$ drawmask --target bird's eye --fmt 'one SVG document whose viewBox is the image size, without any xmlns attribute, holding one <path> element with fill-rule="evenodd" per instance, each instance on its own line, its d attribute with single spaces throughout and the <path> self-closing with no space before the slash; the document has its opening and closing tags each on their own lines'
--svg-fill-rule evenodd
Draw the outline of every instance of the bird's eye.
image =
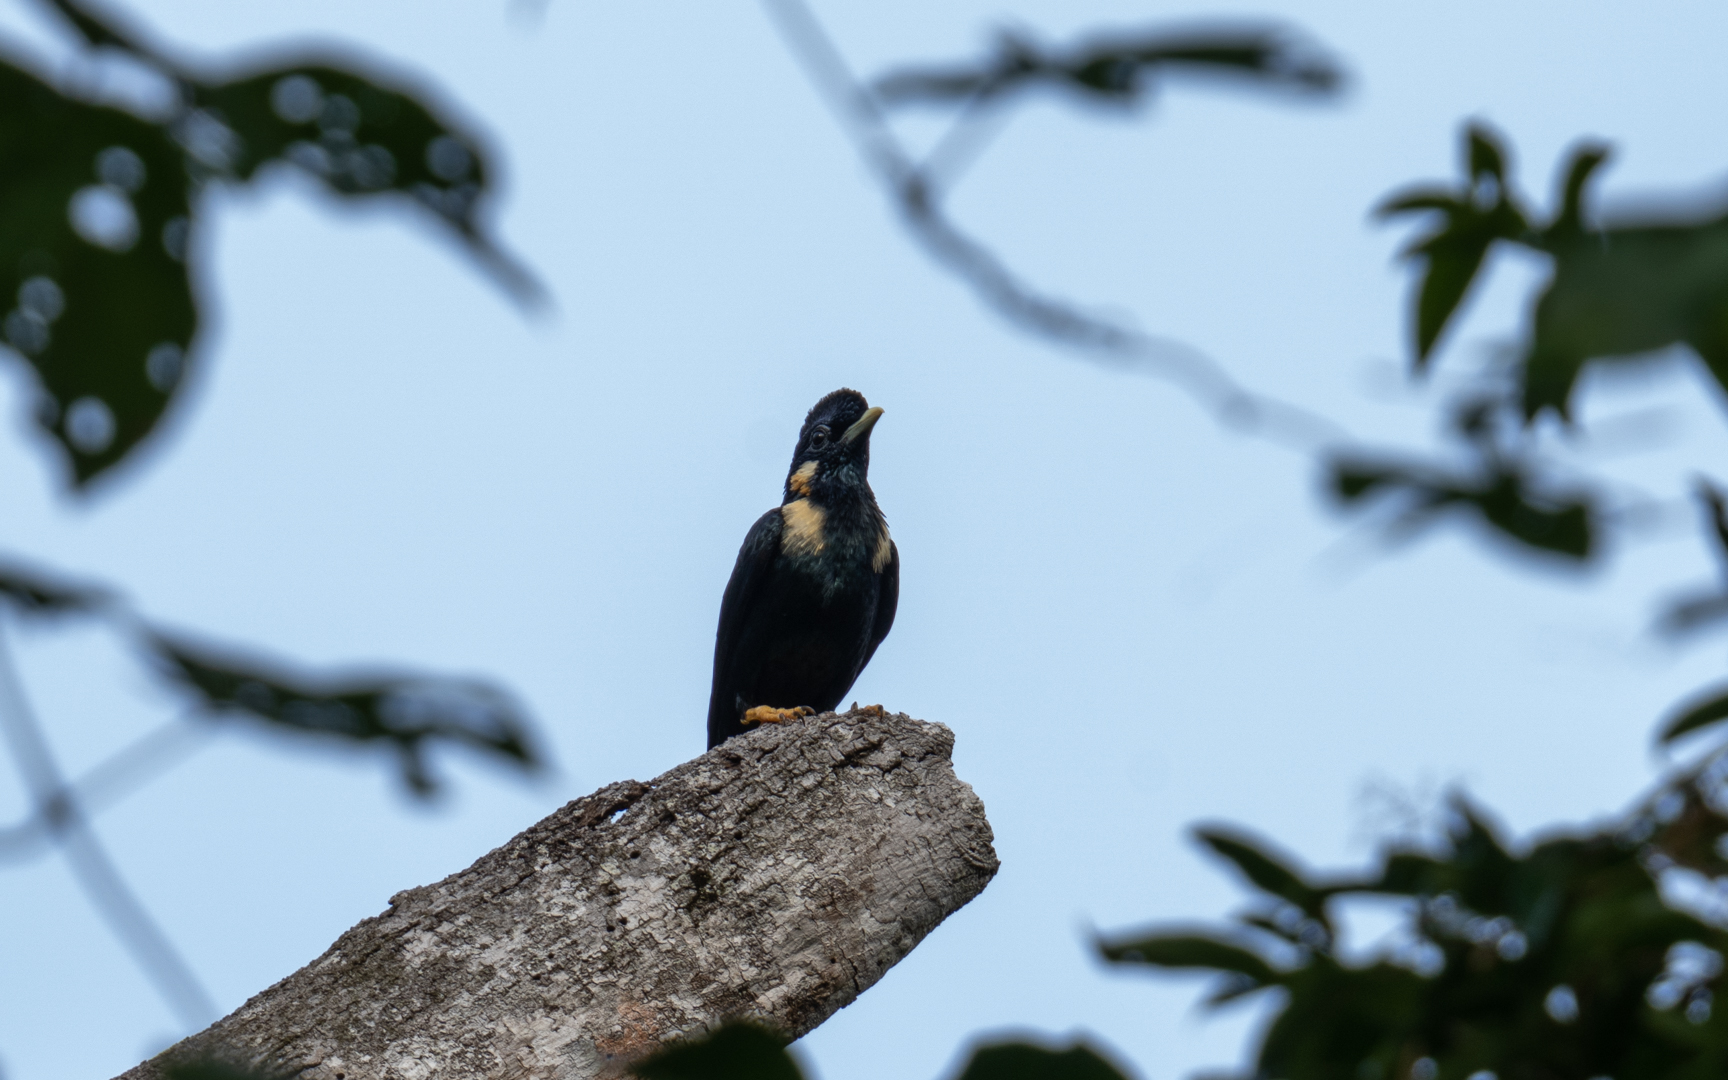
<svg viewBox="0 0 1728 1080">
<path fill-rule="evenodd" d="M 814 429 L 809 439 L 809 449 L 814 450 L 821 450 L 826 446 L 829 440 L 829 429 L 823 424 Z"/>
</svg>

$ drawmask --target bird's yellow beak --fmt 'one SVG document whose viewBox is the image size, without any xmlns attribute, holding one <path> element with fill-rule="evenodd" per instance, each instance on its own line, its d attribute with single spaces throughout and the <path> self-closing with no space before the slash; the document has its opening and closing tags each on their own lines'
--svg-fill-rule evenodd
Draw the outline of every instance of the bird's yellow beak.
<svg viewBox="0 0 1728 1080">
<path fill-rule="evenodd" d="M 861 438 L 866 437 L 885 411 L 880 407 L 870 407 L 861 418 L 848 428 L 842 435 L 839 441 L 843 445 L 849 445 Z"/>
</svg>

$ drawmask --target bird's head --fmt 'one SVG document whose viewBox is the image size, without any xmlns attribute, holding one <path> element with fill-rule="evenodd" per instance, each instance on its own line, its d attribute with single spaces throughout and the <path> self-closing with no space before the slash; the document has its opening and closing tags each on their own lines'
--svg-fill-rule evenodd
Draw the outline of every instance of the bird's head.
<svg viewBox="0 0 1728 1080">
<path fill-rule="evenodd" d="M 841 389 L 825 396 L 810 410 L 800 432 L 785 490 L 785 501 L 806 497 L 819 504 L 831 502 L 840 494 L 862 488 L 866 490 L 871 430 L 884 411 L 880 407 L 870 407 L 863 395 L 850 389 Z"/>
</svg>

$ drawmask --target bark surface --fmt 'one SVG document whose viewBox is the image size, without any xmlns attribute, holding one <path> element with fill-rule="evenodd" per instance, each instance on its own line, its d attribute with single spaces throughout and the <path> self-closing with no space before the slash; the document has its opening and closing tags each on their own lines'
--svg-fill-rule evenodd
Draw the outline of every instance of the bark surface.
<svg viewBox="0 0 1728 1080">
<path fill-rule="evenodd" d="M 952 733 L 942 725 L 860 710 L 763 728 L 732 740 L 648 783 L 622 781 L 569 804 L 456 875 L 392 897 L 389 909 L 349 930 L 319 959 L 253 998 L 233 1014 L 124 1074 L 122 1080 L 163 1080 L 173 1065 L 212 1058 L 310 1080 L 449 1080 L 616 1077 L 638 1056 L 734 1017 L 752 1017 L 794 1037 L 804 1034 L 873 984 L 940 922 L 979 893 L 999 867 L 982 803 L 951 770 Z"/>
</svg>

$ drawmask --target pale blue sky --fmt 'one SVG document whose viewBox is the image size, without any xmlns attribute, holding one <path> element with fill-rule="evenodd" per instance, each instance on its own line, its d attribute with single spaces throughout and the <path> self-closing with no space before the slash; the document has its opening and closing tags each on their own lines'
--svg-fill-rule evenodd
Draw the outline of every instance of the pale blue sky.
<svg viewBox="0 0 1728 1080">
<path fill-rule="evenodd" d="M 1240 895 L 1184 838 L 1196 819 L 1244 822 L 1318 863 L 1366 858 L 1377 786 L 1424 798 L 1461 783 L 1522 830 L 1614 810 L 1653 777 L 1648 732 L 1668 703 L 1721 672 L 1720 647 L 1669 650 L 1645 634 L 1654 597 L 1714 572 L 1701 546 L 1683 529 L 1583 574 L 1501 558 L 1460 529 L 1388 554 L 1323 507 L 1310 461 L 1224 432 L 1163 382 L 1074 360 L 1005 328 L 909 243 L 755 5 L 553 1 L 533 27 L 498 3 L 146 0 L 129 8 L 168 39 L 214 50 L 291 40 L 351 42 L 436 81 L 503 151 L 502 234 L 549 283 L 557 314 L 525 320 L 445 242 L 394 214 L 333 206 L 286 178 L 220 201 L 202 242 L 211 269 L 204 369 L 191 400 L 144 465 L 84 502 L 61 496 L 26 430 L 17 368 L 0 378 L 0 489 L 7 548 L 126 585 L 150 615 L 311 662 L 387 661 L 496 676 L 531 705 L 559 768 L 537 786 L 462 758 L 442 760 L 453 795 L 431 811 L 405 801 L 383 763 L 237 732 L 101 819 L 102 834 L 225 1010 L 306 962 L 395 891 L 452 873 L 568 799 L 620 778 L 649 778 L 699 752 L 718 598 L 745 529 L 777 496 L 798 420 L 821 393 L 849 384 L 888 410 L 874 439 L 872 479 L 904 558 L 900 620 L 854 694 L 955 728 L 957 768 L 988 806 L 1004 867 L 986 893 L 802 1046 L 824 1080 L 940 1077 L 963 1042 L 982 1029 L 1084 1030 L 1158 1080 L 1237 1061 L 1256 1011 L 1200 1019 L 1194 982 L 1106 974 L 1087 957 L 1086 927 L 1221 915 Z M 1363 436 L 1411 444 L 1429 437 L 1431 410 L 1399 387 L 1406 277 L 1391 261 L 1403 234 L 1368 221 L 1370 206 L 1405 181 L 1453 176 L 1459 121 L 1484 116 L 1512 138 L 1524 188 L 1545 203 L 1558 156 L 1580 134 L 1615 142 L 1608 194 L 1720 190 L 1728 165 L 1714 121 L 1728 95 L 1728 9 L 1709 3 L 1383 3 L 1138 6 L 1118 0 L 916 3 L 821 5 L 839 42 L 859 67 L 972 54 L 1007 20 L 1050 34 L 1208 14 L 1280 16 L 1333 47 L 1353 72 L 1346 98 L 1320 107 L 1179 87 L 1136 116 L 1100 116 L 1042 101 L 1025 110 L 965 182 L 956 212 L 1039 282 L 1206 350 L 1248 383 L 1325 411 Z M 182 1032 L 52 859 L 0 871 L 0 1061 L 8 1080 L 108 1077 Z M 170 715 L 171 702 L 100 634 L 30 633 L 21 650 L 33 693 L 67 764 L 89 763 Z M 1687 366 L 1618 382 L 1598 411 L 1672 402 L 1674 441 L 1642 454 L 1586 457 L 1665 496 L 1682 491 L 1691 464 L 1722 459 L 1722 424 Z M 1442 361 L 1459 368 L 1513 331 L 1535 264 L 1504 264 Z M 43 43 L 31 5 L 0 12 L 3 32 Z M 12 775 L 0 772 L 0 816 L 24 808 Z"/>
</svg>

